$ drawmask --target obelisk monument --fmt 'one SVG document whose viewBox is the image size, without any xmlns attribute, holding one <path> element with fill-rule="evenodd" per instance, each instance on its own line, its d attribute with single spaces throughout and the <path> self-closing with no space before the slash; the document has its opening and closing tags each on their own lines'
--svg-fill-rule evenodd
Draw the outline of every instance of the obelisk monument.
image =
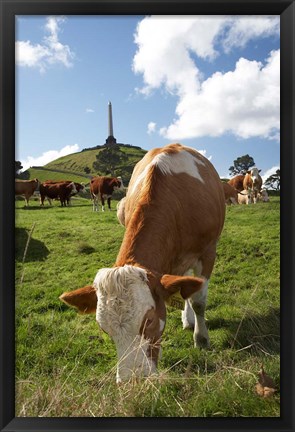
<svg viewBox="0 0 295 432">
<path fill-rule="evenodd" d="M 116 140 L 113 134 L 113 128 L 112 109 L 112 105 L 110 101 L 108 103 L 108 137 L 106 140 L 106 145 L 111 145 L 116 144 Z"/>
</svg>

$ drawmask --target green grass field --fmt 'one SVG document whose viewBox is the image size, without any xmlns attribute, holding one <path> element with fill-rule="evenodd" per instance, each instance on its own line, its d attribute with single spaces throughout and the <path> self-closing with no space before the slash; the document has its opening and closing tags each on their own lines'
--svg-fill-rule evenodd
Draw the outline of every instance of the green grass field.
<svg viewBox="0 0 295 432">
<path fill-rule="evenodd" d="M 280 250 L 279 237 L 280 197 L 271 197 L 271 202 L 247 206 L 234 206 L 227 208 L 226 222 L 218 247 L 218 256 L 210 282 L 206 316 L 211 340 L 211 350 L 193 349 L 192 331 L 182 330 L 180 310 L 169 308 L 166 327 L 162 343 L 163 353 L 159 366 L 159 376 L 126 383 L 118 387 L 115 383 L 116 351 L 112 340 L 98 328 L 94 315 L 81 316 L 61 302 L 58 297 L 64 292 L 90 284 L 99 268 L 113 265 L 125 230 L 116 219 L 116 201 L 112 202 L 113 211 L 94 213 L 90 201 L 82 198 L 74 199 L 72 208 L 61 208 L 56 200 L 53 207 L 39 208 L 39 202 L 30 199 L 30 209 L 24 209 L 24 201 L 16 201 L 16 416 L 66 417 L 75 416 L 184 417 L 278 417 L 280 413 L 280 388 L 279 325 L 280 321 L 279 262 Z M 254 391 L 262 363 L 267 374 L 273 378 L 277 390 L 271 398 L 262 398 Z"/>
</svg>

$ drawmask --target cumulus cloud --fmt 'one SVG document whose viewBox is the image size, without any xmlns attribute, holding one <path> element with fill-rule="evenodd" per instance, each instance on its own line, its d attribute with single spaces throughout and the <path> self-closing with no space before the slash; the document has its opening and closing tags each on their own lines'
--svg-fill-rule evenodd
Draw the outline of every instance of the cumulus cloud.
<svg viewBox="0 0 295 432">
<path fill-rule="evenodd" d="M 275 17 L 221 17 L 146 17 L 138 24 L 135 39 L 138 49 L 133 60 L 133 71 L 143 75 L 144 85 L 140 92 L 147 94 L 160 87 L 177 96 L 176 117 L 170 125 L 160 128 L 160 134 L 171 140 L 206 136 L 218 136 L 230 132 L 241 138 L 258 136 L 270 139 L 278 139 L 279 125 L 280 51 L 272 51 L 264 63 L 240 58 L 237 62 L 234 70 L 225 73 L 217 72 L 205 80 L 197 64 L 199 58 L 212 61 L 219 54 L 218 49 L 229 50 L 237 46 L 244 46 L 250 39 L 279 34 L 279 19 Z"/>
<path fill-rule="evenodd" d="M 68 68 L 73 65 L 73 60 L 75 56 L 68 45 L 62 44 L 59 40 L 59 34 L 61 30 L 60 26 L 65 22 L 65 17 L 47 17 L 44 29 L 46 33 L 41 43 L 35 44 L 31 43 L 31 41 L 17 41 L 15 45 L 16 60 L 16 64 L 20 66 L 37 68 L 40 72 L 44 73 L 51 65 L 60 64 Z"/>
<path fill-rule="evenodd" d="M 154 122 L 149 122 L 147 128 L 147 133 L 150 134 L 154 133 L 156 129 L 156 123 Z"/>
<path fill-rule="evenodd" d="M 50 162 L 63 156 L 79 151 L 79 147 L 78 143 L 73 145 L 68 145 L 64 147 L 60 150 L 50 150 L 46 152 L 45 152 L 40 156 L 34 157 L 36 156 L 28 156 L 22 163 L 23 168 L 22 171 L 24 171 L 33 166 L 41 166 L 45 165 Z"/>
<path fill-rule="evenodd" d="M 280 169 L 280 168 L 279 164 L 278 166 L 275 166 L 267 170 L 263 175 L 260 172 L 263 182 L 265 182 L 267 178 L 276 173 L 276 171 Z"/>
</svg>

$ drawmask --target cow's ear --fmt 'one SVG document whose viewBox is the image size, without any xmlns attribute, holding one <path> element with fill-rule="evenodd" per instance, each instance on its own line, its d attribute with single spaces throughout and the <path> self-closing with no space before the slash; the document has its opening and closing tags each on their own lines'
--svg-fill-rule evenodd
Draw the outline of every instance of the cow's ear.
<svg viewBox="0 0 295 432">
<path fill-rule="evenodd" d="M 179 291 L 182 297 L 185 299 L 189 298 L 192 294 L 200 290 L 204 281 L 202 278 L 186 276 L 178 276 L 166 274 L 162 276 L 160 281 L 163 288 L 164 299 L 172 295 Z"/>
<path fill-rule="evenodd" d="M 261 170 L 261 169 L 259 169 L 258 171 L 260 174 Z"/>
<path fill-rule="evenodd" d="M 67 305 L 78 309 L 79 314 L 90 314 L 96 312 L 97 302 L 96 290 L 93 286 L 89 285 L 70 292 L 65 292 L 58 298 L 62 301 L 67 304 Z"/>
<path fill-rule="evenodd" d="M 251 173 L 251 170 L 247 170 L 246 173 L 249 174 Z"/>
</svg>

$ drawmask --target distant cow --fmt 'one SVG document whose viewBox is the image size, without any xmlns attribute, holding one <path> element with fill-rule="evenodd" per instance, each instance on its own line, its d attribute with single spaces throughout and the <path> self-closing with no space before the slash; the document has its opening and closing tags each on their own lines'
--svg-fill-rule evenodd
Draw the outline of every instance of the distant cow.
<svg viewBox="0 0 295 432">
<path fill-rule="evenodd" d="M 223 187 L 224 191 L 225 199 L 225 203 L 228 205 L 234 204 L 238 204 L 238 193 L 236 189 L 226 182 L 222 182 Z"/>
<path fill-rule="evenodd" d="M 92 285 L 62 294 L 60 299 L 69 305 L 77 308 L 82 313 L 96 313 L 96 319 L 101 328 L 112 337 L 116 346 L 118 358 L 117 369 L 117 383 L 135 376 L 147 376 L 156 372 L 161 348 L 161 340 L 166 322 L 166 308 L 165 303 L 174 293 L 179 293 L 186 302 L 182 316 L 183 328 L 194 328 L 194 346 L 209 347 L 209 336 L 205 321 L 205 312 L 209 279 L 214 266 L 217 243 L 223 228 L 225 213 L 224 191 L 219 177 L 214 167 L 208 159 L 193 149 L 179 144 L 171 144 L 166 146 L 149 151 L 135 167 L 130 181 L 125 203 L 125 218 L 126 230 L 114 267 L 99 270 Z M 196 276 L 191 276 L 191 269 Z"/>
<path fill-rule="evenodd" d="M 66 206 L 66 204 L 70 198 L 72 193 L 78 193 L 74 182 L 68 183 L 63 182 L 61 183 L 47 183 L 45 182 L 40 184 L 40 202 L 41 206 L 44 206 L 44 201 L 46 197 L 51 205 L 51 199 L 59 199 L 62 206 Z"/>
<path fill-rule="evenodd" d="M 15 195 L 24 195 L 25 199 L 25 206 L 29 206 L 29 199 L 39 187 L 40 183 L 38 179 L 29 180 L 25 180 L 15 179 Z"/>
<path fill-rule="evenodd" d="M 248 190 L 244 189 L 244 190 L 238 193 L 238 203 L 241 204 L 247 204 L 247 205 L 252 203 L 253 201 L 253 194 L 251 190 Z"/>
<path fill-rule="evenodd" d="M 117 207 L 117 217 L 119 221 L 122 226 L 125 226 L 125 207 L 126 197 L 124 197 L 118 202 Z"/>
<path fill-rule="evenodd" d="M 116 177 L 98 176 L 91 179 L 90 185 L 90 189 L 91 197 L 93 201 L 93 211 L 98 211 L 98 200 L 100 196 L 102 207 L 102 211 L 104 211 L 105 199 L 107 199 L 108 207 L 111 211 L 111 198 L 114 190 L 122 189 L 124 188 L 122 178 L 120 177 Z"/>
<path fill-rule="evenodd" d="M 229 186 L 230 185 L 239 192 L 243 190 L 244 189 L 243 182 L 245 177 L 246 176 L 241 174 L 231 178 L 228 182 Z"/>
<path fill-rule="evenodd" d="M 80 192 L 86 193 L 85 185 L 83 183 L 73 182 L 70 180 L 61 180 L 57 181 L 51 180 L 47 180 L 42 184 L 51 184 L 64 183 L 68 184 L 73 183 L 75 184 L 76 191 L 75 192 L 73 191 L 67 199 L 67 204 L 70 205 L 71 205 L 71 197 L 75 195 Z"/>
<path fill-rule="evenodd" d="M 256 203 L 257 201 L 257 196 L 260 191 L 261 191 L 262 185 L 262 179 L 259 173 L 262 170 L 258 170 L 256 167 L 249 169 L 246 174 L 243 183 L 243 189 L 250 190 L 253 192 L 253 202 Z"/>
<path fill-rule="evenodd" d="M 264 189 L 263 189 L 258 193 L 257 198 L 257 200 L 260 201 L 265 202 L 269 202 L 269 197 L 267 191 Z"/>
</svg>

